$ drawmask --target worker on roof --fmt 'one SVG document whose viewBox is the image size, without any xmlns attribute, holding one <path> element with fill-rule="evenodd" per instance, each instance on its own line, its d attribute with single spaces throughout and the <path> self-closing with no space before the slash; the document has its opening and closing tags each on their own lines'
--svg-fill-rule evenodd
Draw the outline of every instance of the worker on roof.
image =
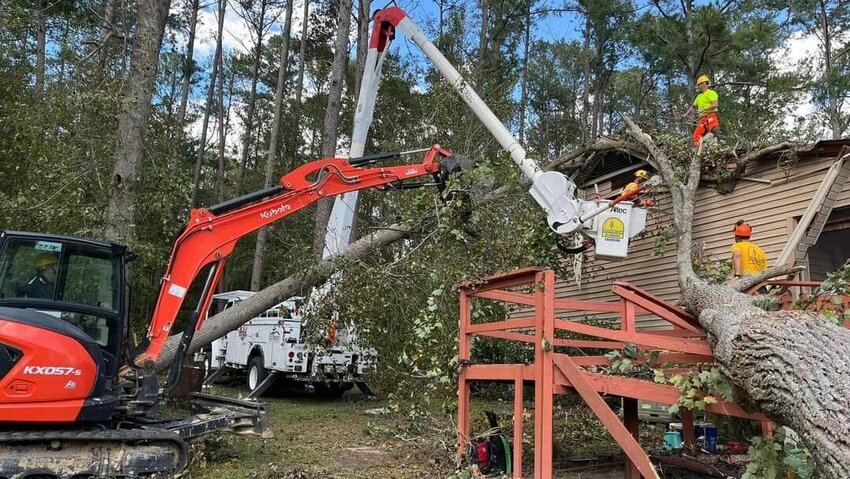
<svg viewBox="0 0 850 479">
<path fill-rule="evenodd" d="M 645 169 L 640 169 L 634 172 L 634 180 L 626 185 L 622 190 L 619 197 L 624 201 L 632 201 L 637 206 L 653 206 L 654 202 L 650 199 L 640 199 L 639 195 L 645 192 L 645 190 L 641 191 L 640 188 L 649 178 L 649 174 Z"/>
<path fill-rule="evenodd" d="M 733 276 L 733 280 L 745 276 L 754 276 L 766 270 L 767 266 L 767 259 L 763 250 L 750 240 L 752 233 L 752 227 L 741 219 L 735 225 L 734 229 L 735 241 L 731 247 L 732 252 Z"/>
<path fill-rule="evenodd" d="M 717 114 L 718 104 L 718 96 L 717 92 L 709 87 L 710 80 L 708 76 L 703 75 L 696 79 L 697 87 L 700 92 L 695 98 L 693 103 L 682 117 L 686 117 L 695 111 L 699 114 L 699 118 L 693 134 L 693 141 L 694 145 L 699 145 L 706 134 L 711 133 L 717 138 L 719 135 L 719 118 Z"/>
</svg>

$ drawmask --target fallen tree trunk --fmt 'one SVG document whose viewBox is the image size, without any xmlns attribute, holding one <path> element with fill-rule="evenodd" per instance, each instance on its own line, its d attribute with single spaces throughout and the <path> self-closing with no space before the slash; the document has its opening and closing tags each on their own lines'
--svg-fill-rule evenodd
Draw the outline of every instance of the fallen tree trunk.
<svg viewBox="0 0 850 479">
<path fill-rule="evenodd" d="M 320 261 L 307 271 L 293 275 L 266 288 L 251 297 L 220 313 L 209 318 L 195 334 L 189 348 L 189 353 L 197 351 L 275 305 L 297 294 L 306 294 L 311 288 L 324 282 L 336 271 L 341 263 L 362 258 L 372 252 L 406 237 L 418 229 L 414 226 L 398 224 L 379 230 L 353 243 L 341 254 L 327 260 Z M 157 361 L 157 369 L 161 370 L 169 367 L 174 358 L 174 354 L 183 333 L 169 337 Z"/>
<path fill-rule="evenodd" d="M 210 317 L 194 335 L 188 353 L 195 352 L 262 313 L 272 306 L 296 294 L 305 294 L 309 289 L 326 281 L 338 268 L 340 263 L 360 259 L 373 252 L 408 236 L 419 229 L 428 219 L 421 219 L 413 225 L 395 224 L 384 229 L 380 229 L 350 245 L 341 255 L 317 263 L 307 271 L 293 275 L 272 285 L 221 313 Z M 473 206 L 478 207 L 502 199 L 517 186 L 507 184 L 494 189 L 492 185 L 477 192 L 477 196 L 472 198 Z M 175 351 L 183 333 L 170 336 L 157 360 L 157 369 L 162 370 L 168 368 L 173 360 Z M 544 167 L 547 170 L 555 168 L 561 162 L 557 160 Z M 526 186 L 527 182 L 521 182 L 520 186 Z M 585 151 L 587 147 L 582 147 L 580 151 Z"/>
<path fill-rule="evenodd" d="M 794 429 L 808 446 L 822 477 L 833 479 L 850 479 L 850 355 L 850 330 L 837 326 L 824 317 L 799 311 L 767 312 L 753 305 L 753 298 L 738 292 L 752 286 L 760 279 L 740 280 L 730 285 L 710 285 L 698 278 L 693 269 L 691 261 L 693 211 L 694 199 L 700 176 L 701 160 L 696 156 L 682 160 L 670 159 L 631 119 L 624 115 L 630 134 L 651 153 L 649 161 L 657 170 L 670 190 L 674 209 L 674 221 L 677 232 L 677 266 L 682 297 L 680 302 L 698 317 L 701 325 L 708 333 L 715 357 L 725 374 L 736 388 L 736 401 L 761 411 L 773 420 Z M 782 275 L 791 268 L 778 267 L 767 274 Z M 676 175 L 677 166 L 685 166 L 686 179 Z"/>
</svg>

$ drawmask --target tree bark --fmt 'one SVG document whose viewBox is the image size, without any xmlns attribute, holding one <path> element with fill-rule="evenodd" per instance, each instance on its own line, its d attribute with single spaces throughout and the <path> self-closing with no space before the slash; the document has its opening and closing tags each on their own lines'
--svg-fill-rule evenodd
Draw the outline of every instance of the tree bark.
<svg viewBox="0 0 850 479">
<path fill-rule="evenodd" d="M 188 32 L 187 49 L 183 69 L 183 73 L 177 122 L 178 126 L 181 130 L 184 126 L 188 100 L 189 90 L 191 82 L 191 78 L 194 72 L 194 61 L 193 57 L 195 36 L 197 28 L 197 19 L 199 8 L 199 0 L 191 0 L 191 12 Z"/>
<path fill-rule="evenodd" d="M 833 52 L 833 32 L 830 31 L 830 16 L 827 10 L 827 6 L 825 0 L 819 0 L 817 4 L 818 8 L 818 21 L 821 30 L 820 37 L 823 46 L 824 64 L 824 69 L 823 76 L 826 83 L 827 95 L 827 103 L 826 107 L 828 119 L 832 136 L 832 139 L 841 139 L 844 129 L 842 124 L 840 111 L 841 107 L 841 101 L 835 94 L 835 90 L 830 84 L 830 74 L 834 67 Z"/>
<path fill-rule="evenodd" d="M 37 94 L 42 95 L 44 91 L 45 69 L 46 62 L 45 58 L 46 54 L 46 10 L 49 6 L 47 0 L 41 0 L 38 5 L 37 13 L 36 56 L 35 79 L 34 87 Z"/>
<path fill-rule="evenodd" d="M 206 148 L 207 134 L 209 123 L 209 119 L 213 104 L 217 79 L 221 76 L 223 82 L 223 72 L 220 72 L 218 68 L 223 53 L 222 42 L 223 34 L 224 12 L 220 11 L 218 22 L 218 28 L 216 44 L 216 49 L 213 61 L 213 68 L 210 76 L 202 124 L 202 129 L 200 137 L 195 167 L 193 191 L 191 201 L 191 206 L 196 208 L 200 185 L 200 180 L 204 157 Z"/>
<path fill-rule="evenodd" d="M 241 149 L 239 172 L 239 179 L 241 182 L 250 154 L 250 148 L 253 131 L 253 120 L 255 108 L 258 79 L 260 66 L 262 59 L 263 45 L 263 41 L 265 30 L 265 17 L 268 4 L 267 0 L 261 0 L 259 17 L 254 25 L 257 38 L 252 66 L 249 94 L 246 113 Z M 284 41 L 288 41 L 287 37 Z"/>
<path fill-rule="evenodd" d="M 303 84 L 305 68 L 305 64 L 307 32 L 309 9 L 309 0 L 303 0 L 302 26 L 301 33 L 299 50 L 298 73 L 295 92 L 295 105 L 300 111 L 302 106 L 301 103 L 303 88 Z"/>
<path fill-rule="evenodd" d="M 591 137 L 590 110 L 591 106 L 590 101 L 591 78 L 592 74 L 590 50 L 592 32 L 591 21 L 589 13 L 585 11 L 585 25 L 583 33 L 583 47 L 582 51 L 583 67 L 583 76 L 581 102 L 582 106 L 581 117 L 581 123 L 582 127 L 581 136 L 583 142 L 587 142 L 589 137 Z"/>
<path fill-rule="evenodd" d="M 488 40 L 490 16 L 490 9 L 489 0 L 479 0 L 481 13 L 481 27 L 479 31 L 479 46 L 478 51 L 479 71 L 482 72 L 486 71 L 484 64 L 487 57 Z"/>
<path fill-rule="evenodd" d="M 348 58 L 348 44 L 350 27 L 352 0 L 341 0 L 339 6 L 337 25 L 337 33 L 335 41 L 335 50 L 329 82 L 328 100 L 324 122 L 321 153 L 322 157 L 331 157 L 335 155 L 338 130 L 340 121 L 341 97 L 343 86 L 345 69 Z M 322 257 L 325 244 L 325 234 L 332 208 L 333 200 L 325 199 L 317 202 L 313 240 L 313 248 L 314 256 L 318 259 Z"/>
<path fill-rule="evenodd" d="M 144 153 L 144 134 L 151 112 L 151 101 L 155 85 L 160 50 L 170 4 L 170 0 L 138 0 L 136 21 L 136 32 L 127 87 L 118 118 L 118 137 L 107 201 L 107 208 L 104 232 L 105 238 L 120 241 L 132 241 L 135 213 L 136 187 L 143 163 Z"/>
<path fill-rule="evenodd" d="M 850 350 L 850 331 L 835 325 L 822 316 L 812 316 L 805 312 L 766 312 L 754 306 L 751 297 L 742 294 L 729 286 L 706 284 L 695 275 L 691 262 L 693 206 L 700 175 L 700 160 L 697 156 L 687 160 L 687 177 L 684 182 L 677 176 L 673 161 L 627 115 L 622 116 L 632 136 L 651 153 L 647 160 L 658 170 L 670 190 L 674 211 L 674 223 L 679 235 L 677 239 L 677 266 L 682 294 L 681 303 L 699 318 L 700 323 L 707 332 L 716 360 L 739 393 L 737 401 L 756 408 L 775 421 L 793 428 L 807 444 L 822 476 L 831 479 L 850 478 L 850 360 L 845 353 Z M 733 285 L 741 289 L 747 285 L 743 281 Z"/>
<path fill-rule="evenodd" d="M 226 141 L 225 128 L 228 121 L 228 111 L 225 111 L 224 104 L 224 85 L 225 75 L 223 54 L 218 56 L 218 68 L 220 81 L 218 83 L 218 99 L 217 103 L 218 125 L 218 167 L 216 179 L 217 202 L 223 201 L 226 195 L 225 190 L 225 159 Z M 225 15 L 226 5 L 227 0 L 219 0 L 220 23 L 223 27 L 223 19 Z"/>
<path fill-rule="evenodd" d="M 286 6 L 285 23 L 283 33 L 283 40 L 280 52 L 280 61 L 275 96 L 275 107 L 269 143 L 265 173 L 264 186 L 267 187 L 271 186 L 277 162 L 277 152 L 280 139 L 281 120 L 283 112 L 284 95 L 286 79 L 288 68 L 289 46 L 293 8 L 293 0 L 287 0 Z M 269 230 L 265 227 L 259 230 L 256 241 L 250 286 L 250 291 L 259 291 L 261 284 L 265 249 Z"/>
<path fill-rule="evenodd" d="M 371 0 L 359 0 L 358 19 L 357 51 L 356 60 L 356 71 L 354 93 L 359 96 L 360 86 L 364 72 L 366 55 L 368 51 L 369 21 L 370 16 Z"/>
<path fill-rule="evenodd" d="M 108 41 L 114 33 L 115 9 L 115 0 L 104 0 L 103 19 L 101 25 L 99 35 L 99 48 L 103 49 Z"/>
<path fill-rule="evenodd" d="M 519 143 L 525 145 L 525 131 L 526 115 L 528 107 L 528 96 L 527 92 L 528 86 L 528 76 L 530 52 L 530 40 L 531 36 L 530 32 L 532 24 L 532 16 L 531 11 L 533 2 L 530 1 L 527 6 L 525 30 L 524 35 L 524 53 L 522 70 L 521 93 L 519 111 Z"/>
</svg>

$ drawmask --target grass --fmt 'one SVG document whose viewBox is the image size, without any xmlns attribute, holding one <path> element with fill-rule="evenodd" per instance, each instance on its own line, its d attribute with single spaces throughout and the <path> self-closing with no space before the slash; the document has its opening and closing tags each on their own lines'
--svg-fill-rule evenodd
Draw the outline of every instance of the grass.
<svg viewBox="0 0 850 479">
<path fill-rule="evenodd" d="M 436 412 L 413 421 L 399 414 L 374 415 L 366 412 L 387 406 L 386 401 L 364 401 L 359 394 L 351 394 L 336 400 L 322 400 L 311 395 L 263 397 L 270 411 L 271 438 L 225 434 L 213 434 L 193 443 L 191 467 L 183 477 L 202 479 L 427 479 L 449 477 L 454 469 L 455 418 Z M 558 398 L 555 411 L 554 428 L 556 466 L 570 468 L 586 461 L 590 464 L 616 461 L 621 455 L 619 448 L 590 410 L 575 398 Z M 499 414 L 505 435 L 512 439 L 512 405 L 509 401 L 475 398 L 472 403 L 472 430 L 475 435 L 488 429 L 483 411 L 491 410 Z M 524 471 L 529 473 L 533 462 L 533 398 L 527 402 L 524 424 Z M 641 441 L 648 446 L 659 441 L 663 430 L 644 425 Z M 623 477 L 621 472 L 612 474 L 581 473 L 578 477 L 572 473 L 555 476 L 593 478 Z M 234 397 L 245 391 L 238 388 L 217 387 L 214 393 Z"/>
<path fill-rule="evenodd" d="M 382 401 L 361 401 L 359 395 L 354 394 L 337 400 L 323 400 L 307 395 L 299 397 L 266 397 L 262 399 L 268 406 L 273 437 L 265 439 L 255 436 L 242 436 L 227 434 L 213 434 L 192 444 L 192 463 L 185 477 L 202 479 L 242 479 L 337 478 L 341 479 L 382 478 L 408 479 L 434 477 L 435 467 L 447 473 L 452 469 L 445 461 L 451 455 L 437 446 L 439 434 L 406 437 L 398 433 L 407 427 L 404 418 L 391 414 L 377 415 L 367 414 L 366 411 L 384 407 L 386 403 Z M 215 393 L 231 396 L 238 394 L 239 389 L 219 388 Z"/>
</svg>

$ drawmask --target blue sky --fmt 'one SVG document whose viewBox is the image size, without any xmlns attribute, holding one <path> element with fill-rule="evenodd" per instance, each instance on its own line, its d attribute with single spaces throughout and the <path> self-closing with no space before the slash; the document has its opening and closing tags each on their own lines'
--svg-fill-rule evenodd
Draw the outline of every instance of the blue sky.
<svg viewBox="0 0 850 479">
<path fill-rule="evenodd" d="M 570 13 L 540 15 L 536 20 L 532 39 L 580 39 L 581 27 L 576 14 Z M 208 2 L 212 4 L 200 13 L 200 22 L 195 47 L 195 59 L 206 69 L 213 54 L 216 23 L 214 2 Z M 784 47 L 772 57 L 779 67 L 790 69 L 795 68 L 800 61 L 817 53 L 816 39 L 793 34 Z M 426 33 L 429 37 L 434 38 L 439 17 L 438 3 L 433 0 L 398 0 L 397 2 Z M 247 51 L 252 43 L 245 22 L 236 14 L 234 2 L 229 2 L 228 12 L 225 18 L 224 46 L 226 51 L 235 50 Z M 393 47 L 394 51 L 418 64 L 425 65 L 425 58 L 414 45 L 405 39 L 398 38 Z M 813 108 L 809 97 L 792 106 L 789 121 L 793 115 L 806 117 L 810 115 Z M 295 0 L 293 19 L 293 35 L 299 36 L 302 22 L 302 0 Z M 536 8 L 541 9 L 553 9 L 562 8 L 566 0 L 546 0 Z M 477 16 L 477 3 L 473 0 L 458 0 L 454 4 L 462 5 Z M 477 38 L 478 20 L 472 19 L 470 27 L 470 38 Z M 372 10 L 392 4 L 384 0 L 380 0 L 373 3 Z M 272 33 L 280 33 L 282 19 L 282 15 L 271 29 Z M 193 104 L 200 101 L 202 87 L 196 89 L 193 95 Z M 176 10 L 179 0 L 174 0 L 172 9 Z M 352 45 L 356 37 L 356 33 L 352 31 Z M 238 129 L 239 121 L 230 123 Z M 317 0 L 311 0 L 312 11 Z M 201 83 L 207 83 L 202 73 Z M 239 137 L 236 130 L 231 136 Z M 178 43 L 185 42 L 185 39 L 178 39 Z"/>
</svg>

